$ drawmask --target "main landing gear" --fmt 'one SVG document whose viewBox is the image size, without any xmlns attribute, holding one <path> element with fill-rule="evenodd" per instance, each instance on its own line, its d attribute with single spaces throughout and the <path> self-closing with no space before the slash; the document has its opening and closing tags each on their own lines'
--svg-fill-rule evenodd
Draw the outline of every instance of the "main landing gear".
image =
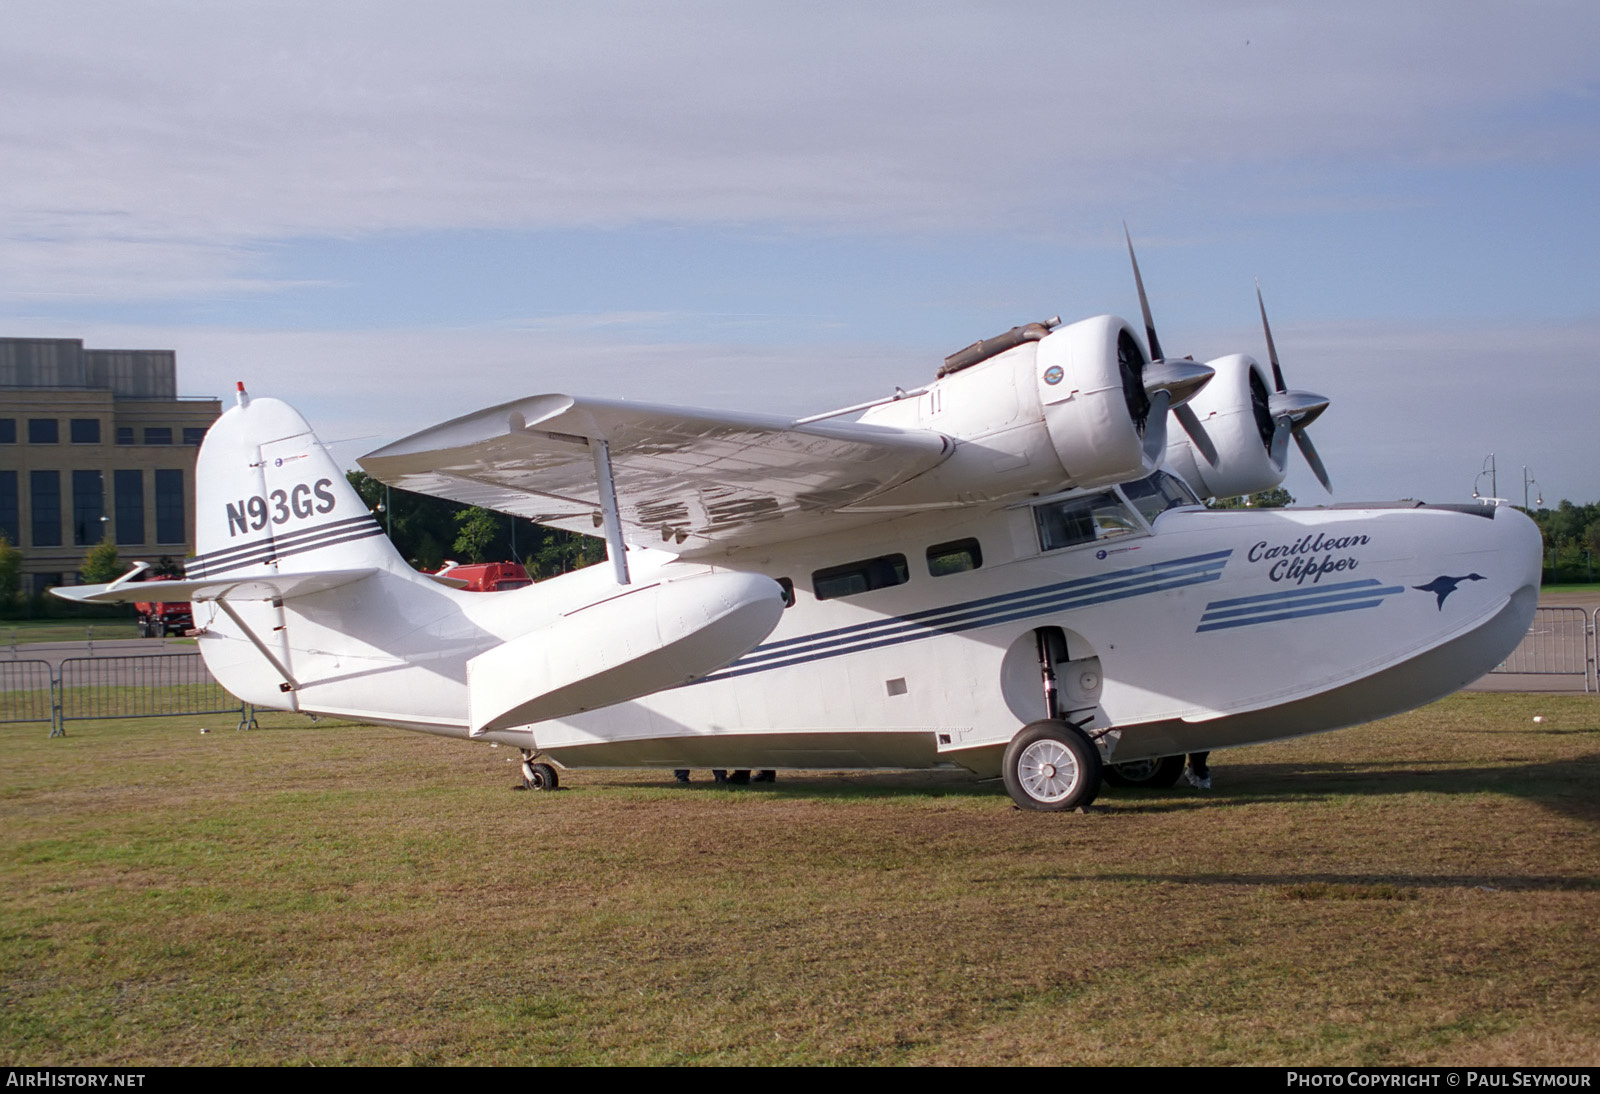
<svg viewBox="0 0 1600 1094">
<path fill-rule="evenodd" d="M 523 781 L 523 789 L 539 791 L 553 791 L 559 789 L 559 780 L 556 769 L 552 765 L 541 762 L 534 762 L 532 750 L 523 749 L 521 769 Z"/>
<path fill-rule="evenodd" d="M 1006 789 L 1020 808 L 1033 811 L 1067 811 L 1088 806 L 1097 796 L 1102 781 L 1102 763 L 1098 749 L 1078 727 L 1058 719 L 1047 719 L 1026 725 L 1008 745 L 1004 755 L 1002 773 Z"/>
</svg>

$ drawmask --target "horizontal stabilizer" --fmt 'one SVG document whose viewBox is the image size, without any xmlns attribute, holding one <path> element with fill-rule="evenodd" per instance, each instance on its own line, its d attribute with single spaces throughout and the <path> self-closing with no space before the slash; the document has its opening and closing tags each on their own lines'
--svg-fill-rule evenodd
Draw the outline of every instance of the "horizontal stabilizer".
<svg viewBox="0 0 1600 1094">
<path fill-rule="evenodd" d="M 355 582 L 377 572 L 375 567 L 356 569 L 320 571 L 172 581 L 99 584 L 55 587 L 52 592 L 61 598 L 88 603 L 125 603 L 140 602 L 284 600 L 322 592 Z"/>
</svg>

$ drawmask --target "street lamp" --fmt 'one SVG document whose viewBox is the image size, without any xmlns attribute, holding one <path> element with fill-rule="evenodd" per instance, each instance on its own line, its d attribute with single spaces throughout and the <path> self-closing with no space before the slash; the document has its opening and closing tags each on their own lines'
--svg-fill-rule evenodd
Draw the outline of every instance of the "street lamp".
<svg viewBox="0 0 1600 1094">
<path fill-rule="evenodd" d="M 1490 453 L 1484 460 L 1483 468 L 1475 479 L 1472 494 L 1474 498 L 1481 498 L 1477 485 L 1486 474 L 1491 478 L 1491 497 L 1497 497 L 1497 476 L 1494 453 Z"/>
<path fill-rule="evenodd" d="M 1524 465 L 1522 469 L 1524 482 L 1524 509 L 1529 509 L 1528 498 L 1530 484 L 1538 489 L 1539 485 L 1536 480 L 1530 478 L 1527 467 Z M 1542 507 L 1543 503 L 1542 494 L 1542 488 L 1539 488 L 1537 492 L 1536 503 Z"/>
</svg>

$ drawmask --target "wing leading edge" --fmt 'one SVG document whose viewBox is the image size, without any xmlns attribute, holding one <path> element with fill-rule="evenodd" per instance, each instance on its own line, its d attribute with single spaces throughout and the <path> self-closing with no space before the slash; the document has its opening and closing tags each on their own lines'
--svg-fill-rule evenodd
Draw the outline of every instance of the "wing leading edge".
<svg viewBox="0 0 1600 1094">
<path fill-rule="evenodd" d="M 625 538 L 634 544 L 684 552 L 713 547 L 724 549 L 803 537 L 882 517 L 838 511 L 903 483 L 942 463 L 954 449 L 954 442 L 938 433 L 827 421 L 798 425 L 780 417 L 589 399 L 550 394 L 513 401 L 446 422 L 374 451 L 357 461 L 373 477 L 399 488 L 518 515 L 543 524 L 593 534 L 598 526 L 600 504 L 591 442 L 606 441 Z"/>
</svg>

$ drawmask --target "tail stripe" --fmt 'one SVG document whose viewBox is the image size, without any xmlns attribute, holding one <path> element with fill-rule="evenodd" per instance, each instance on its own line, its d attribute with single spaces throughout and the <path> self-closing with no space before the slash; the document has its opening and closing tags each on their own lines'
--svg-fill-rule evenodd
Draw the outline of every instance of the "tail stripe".
<svg viewBox="0 0 1600 1094">
<path fill-rule="evenodd" d="M 373 520 L 370 516 L 363 515 L 335 521 L 321 523 L 311 527 L 274 535 L 269 528 L 267 536 L 199 555 L 190 560 L 190 565 L 199 564 L 210 566 L 232 563 L 243 557 L 256 554 L 265 547 L 277 545 L 287 547 L 295 546 L 304 539 L 322 535 L 330 531 L 350 528 Z"/>
<path fill-rule="evenodd" d="M 368 516 L 335 522 L 280 537 L 272 537 L 190 559 L 186 566 L 186 574 L 192 578 L 214 577 L 237 570 L 308 552 L 384 534 L 383 529 Z"/>
</svg>

